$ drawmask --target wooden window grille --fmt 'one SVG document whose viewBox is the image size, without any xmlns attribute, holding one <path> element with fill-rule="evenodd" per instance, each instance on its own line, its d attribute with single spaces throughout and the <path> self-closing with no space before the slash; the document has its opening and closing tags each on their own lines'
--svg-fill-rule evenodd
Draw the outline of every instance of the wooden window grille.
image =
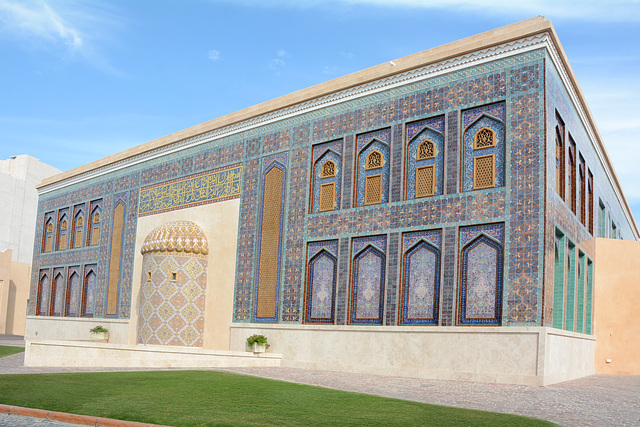
<svg viewBox="0 0 640 427">
<path fill-rule="evenodd" d="M 325 178 L 334 177 L 336 174 L 336 165 L 333 161 L 329 160 L 322 165 L 321 170 L 321 178 Z"/>
<path fill-rule="evenodd" d="M 53 220 L 49 219 L 50 220 L 46 223 L 45 228 L 43 239 L 43 243 L 42 252 L 51 252 L 52 250 L 52 245 L 53 241 L 52 241 L 54 225 L 53 227 Z"/>
<path fill-rule="evenodd" d="M 152 277 L 152 275 L 151 271 L 148 271 L 147 274 L 147 281 L 151 281 Z"/>
<path fill-rule="evenodd" d="M 321 185 L 320 189 L 319 210 L 321 212 L 335 210 L 335 183 L 330 183 Z"/>
<path fill-rule="evenodd" d="M 380 151 L 375 150 L 370 153 L 367 157 L 366 164 L 366 168 L 367 170 L 381 168 L 383 164 L 383 158 L 382 153 L 378 152 Z"/>
<path fill-rule="evenodd" d="M 100 227 L 101 217 L 100 212 L 94 212 L 92 220 L 92 224 L 91 231 L 89 239 L 89 246 L 93 246 L 98 245 L 99 239 Z"/>
<path fill-rule="evenodd" d="M 376 175 L 372 175 L 365 178 L 365 186 L 364 205 L 369 205 L 378 204 L 382 202 L 382 187 L 383 179 L 381 174 Z"/>
<path fill-rule="evenodd" d="M 415 184 L 416 198 L 431 196 L 435 195 L 435 165 L 420 167 L 416 169 L 416 177 Z"/>
<path fill-rule="evenodd" d="M 60 233 L 58 245 L 58 250 L 65 250 L 67 246 L 67 239 L 68 221 L 65 219 L 63 219 L 60 225 Z"/>
<path fill-rule="evenodd" d="M 474 148 L 475 150 L 493 147 L 496 145 L 496 140 L 495 131 L 489 128 L 484 127 L 477 132 L 474 137 Z"/>
<path fill-rule="evenodd" d="M 474 189 L 490 188 L 495 186 L 495 155 L 488 155 L 486 156 L 479 156 L 474 158 Z"/>
<path fill-rule="evenodd" d="M 416 158 L 419 161 L 434 158 L 435 156 L 435 145 L 432 141 L 426 140 L 417 147 Z"/>
<path fill-rule="evenodd" d="M 281 231 L 280 224 L 282 206 L 282 187 L 284 180 L 284 171 L 275 166 L 265 174 L 264 193 L 262 203 L 262 220 L 260 242 L 259 269 L 258 280 L 257 303 L 256 317 L 270 319 L 277 317 L 275 312 L 279 264 L 279 247 Z"/>
<path fill-rule="evenodd" d="M 74 242 L 74 247 L 76 248 L 80 248 L 82 245 L 82 229 L 77 229 L 75 233 Z"/>
<path fill-rule="evenodd" d="M 82 216 L 78 216 L 76 222 L 76 227 L 82 227 L 83 225 L 83 218 Z"/>
</svg>

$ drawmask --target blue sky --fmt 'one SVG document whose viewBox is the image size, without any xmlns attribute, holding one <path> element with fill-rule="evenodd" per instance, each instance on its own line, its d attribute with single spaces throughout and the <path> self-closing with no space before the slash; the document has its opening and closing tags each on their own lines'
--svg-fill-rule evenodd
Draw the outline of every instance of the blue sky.
<svg viewBox="0 0 640 427">
<path fill-rule="evenodd" d="M 67 170 L 191 126 L 327 80 L 533 16 L 544 15 L 553 22 L 599 128 L 636 218 L 640 219 L 640 170 L 637 166 L 640 119 L 640 2 L 622 1 L 495 0 L 491 2 L 459 1 L 379 0 L 184 0 L 180 1 L 146 0 L 0 0 L 0 100 L 0 160 L 16 154 L 29 154 L 60 169 Z"/>
</svg>

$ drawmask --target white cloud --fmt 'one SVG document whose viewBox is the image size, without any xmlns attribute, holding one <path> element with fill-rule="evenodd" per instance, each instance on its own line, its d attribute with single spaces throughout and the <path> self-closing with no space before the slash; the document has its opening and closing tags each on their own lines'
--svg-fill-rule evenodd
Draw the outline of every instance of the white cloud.
<svg viewBox="0 0 640 427">
<path fill-rule="evenodd" d="M 339 67 L 326 65 L 323 69 L 323 74 L 330 75 L 334 75 L 338 74 L 338 68 Z"/>
<path fill-rule="evenodd" d="M 0 0 L 0 37 L 7 37 L 24 42 L 28 42 L 31 46 L 67 60 L 74 59 L 79 59 L 89 63 L 102 71 L 117 75 L 121 74 L 110 63 L 99 47 L 99 40 L 106 40 L 113 34 L 112 27 L 122 20 L 116 18 L 109 6 L 89 0 Z"/>
<path fill-rule="evenodd" d="M 220 58 L 221 60 L 221 53 L 217 50 L 213 49 L 208 51 L 208 59 L 212 60 L 213 61 L 218 61 Z"/>
<path fill-rule="evenodd" d="M 284 59 L 289 57 L 289 53 L 282 49 L 276 50 L 276 58 L 271 59 L 268 66 L 271 70 L 275 72 L 276 75 L 282 75 L 281 71 L 283 70 L 287 63 Z"/>
<path fill-rule="evenodd" d="M 437 9 L 445 9 L 453 11 L 471 12 L 487 16 L 499 15 L 506 16 L 518 15 L 530 16 L 543 15 L 551 19 L 576 19 L 585 21 L 608 22 L 640 22 L 640 2 L 625 0 L 530 0 L 524 1 L 502 0 L 496 0 L 489 2 L 483 2 L 475 0 L 303 0 L 271 0 L 267 2 L 255 0 L 233 0 L 234 4 L 239 2 L 256 7 L 285 7 L 305 9 L 316 7 L 328 8 L 333 5 L 376 6 L 390 8 Z"/>
<path fill-rule="evenodd" d="M 282 49 L 279 49 L 276 53 L 276 55 L 280 58 L 288 58 L 289 56 L 288 52 Z"/>
</svg>

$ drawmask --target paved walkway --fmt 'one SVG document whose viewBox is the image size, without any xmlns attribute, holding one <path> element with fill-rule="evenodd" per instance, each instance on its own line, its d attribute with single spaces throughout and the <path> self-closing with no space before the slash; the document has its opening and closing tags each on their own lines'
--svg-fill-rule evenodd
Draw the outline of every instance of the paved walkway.
<svg viewBox="0 0 640 427">
<path fill-rule="evenodd" d="M 234 368 L 219 370 L 224 371 L 331 388 L 436 404 L 538 417 L 565 426 L 640 426 L 640 376 L 593 376 L 544 387 L 535 387 L 450 381 L 444 381 L 374 375 L 363 375 L 346 373 L 285 368 Z M 116 369 L 34 368 L 23 366 L 24 353 L 0 358 L 0 374 L 17 374 L 90 371 L 116 371 Z M 0 345 L 5 345 L 0 335 Z"/>
</svg>

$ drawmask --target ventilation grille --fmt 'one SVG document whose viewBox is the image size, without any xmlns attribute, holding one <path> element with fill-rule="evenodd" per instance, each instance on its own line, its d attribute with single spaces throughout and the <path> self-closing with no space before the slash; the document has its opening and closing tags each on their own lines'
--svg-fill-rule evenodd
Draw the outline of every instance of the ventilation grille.
<svg viewBox="0 0 640 427">
<path fill-rule="evenodd" d="M 423 160 L 433 158 L 435 157 L 435 149 L 433 141 L 426 140 L 420 144 L 417 150 L 417 154 L 416 156 L 417 160 Z"/>
<path fill-rule="evenodd" d="M 377 204 L 381 203 L 382 199 L 382 175 L 380 174 L 366 177 L 365 184 L 365 191 L 364 204 L 367 205 Z"/>
<path fill-rule="evenodd" d="M 430 196 L 434 195 L 435 191 L 435 167 L 432 165 L 430 166 L 421 167 L 416 170 L 416 181 L 415 185 L 416 191 L 416 198 Z"/>
<path fill-rule="evenodd" d="M 320 189 L 319 210 L 321 212 L 334 210 L 335 206 L 335 183 L 325 184 L 321 185 Z"/>
<path fill-rule="evenodd" d="M 488 156 L 482 156 L 474 158 L 474 187 L 475 189 L 494 187 L 495 185 L 495 158 L 492 154 Z"/>
<path fill-rule="evenodd" d="M 477 149 L 487 148 L 495 146 L 496 143 L 495 138 L 495 132 L 488 128 L 484 128 L 476 133 L 474 140 L 474 148 Z"/>
</svg>

